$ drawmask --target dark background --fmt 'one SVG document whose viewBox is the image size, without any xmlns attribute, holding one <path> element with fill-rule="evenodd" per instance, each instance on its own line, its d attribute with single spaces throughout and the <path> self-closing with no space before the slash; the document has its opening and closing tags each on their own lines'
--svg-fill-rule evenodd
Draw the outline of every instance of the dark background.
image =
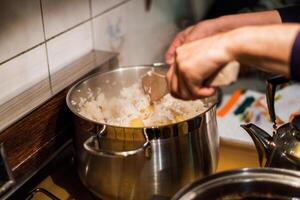
<svg viewBox="0 0 300 200">
<path fill-rule="evenodd" d="M 213 4 L 206 15 L 206 19 L 210 18 L 214 18 L 219 16 L 244 12 L 249 12 L 266 10 L 270 10 L 285 6 L 300 4 L 300 0 L 215 0 Z"/>
</svg>

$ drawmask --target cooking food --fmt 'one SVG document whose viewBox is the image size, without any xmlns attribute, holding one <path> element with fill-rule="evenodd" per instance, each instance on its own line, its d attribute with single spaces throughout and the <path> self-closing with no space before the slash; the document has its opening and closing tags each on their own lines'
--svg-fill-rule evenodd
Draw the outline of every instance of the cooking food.
<svg viewBox="0 0 300 200">
<path fill-rule="evenodd" d="M 168 72 L 165 66 L 144 65 L 140 66 L 119 67 L 110 71 L 96 73 L 79 82 L 70 89 L 67 95 L 67 104 L 74 116 L 74 143 L 76 151 L 77 169 L 80 179 L 91 192 L 100 199 L 128 199 L 132 200 L 153 199 L 154 195 L 170 198 L 181 188 L 193 181 L 213 173 L 216 168 L 219 149 L 219 140 L 216 121 L 216 106 L 217 94 L 202 101 L 186 102 L 174 99 L 168 95 L 151 106 L 148 97 L 142 89 L 141 78 L 144 74 L 151 70 L 161 73 Z M 168 123 L 182 120 L 190 117 L 187 123 Z M 155 126 L 166 122 L 166 126 Z"/>
<path fill-rule="evenodd" d="M 151 103 L 149 96 L 144 93 L 140 81 L 128 87 L 122 89 L 119 95 L 108 99 L 105 94 L 101 92 L 101 87 L 99 90 L 100 92 L 93 98 L 91 93 L 89 100 L 85 98 L 81 98 L 79 105 L 79 114 L 89 119 L 102 123 L 119 126 L 128 127 L 144 127 L 165 125 L 182 121 L 193 117 L 203 112 L 208 109 L 204 105 L 202 100 L 189 101 L 185 101 L 173 98 L 169 93 L 158 101 Z"/>
</svg>

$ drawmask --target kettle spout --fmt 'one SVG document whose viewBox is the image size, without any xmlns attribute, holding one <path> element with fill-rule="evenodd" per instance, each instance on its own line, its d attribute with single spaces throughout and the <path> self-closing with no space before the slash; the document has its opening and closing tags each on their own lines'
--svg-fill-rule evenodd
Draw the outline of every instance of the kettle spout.
<svg viewBox="0 0 300 200">
<path fill-rule="evenodd" d="M 272 137 L 266 132 L 260 128 L 255 125 L 251 123 L 242 125 L 241 126 L 250 136 L 255 144 L 256 150 L 258 154 L 260 166 L 264 166 L 267 164 L 267 160 L 269 159 L 272 149 L 272 146 L 270 145 L 272 141 Z"/>
</svg>

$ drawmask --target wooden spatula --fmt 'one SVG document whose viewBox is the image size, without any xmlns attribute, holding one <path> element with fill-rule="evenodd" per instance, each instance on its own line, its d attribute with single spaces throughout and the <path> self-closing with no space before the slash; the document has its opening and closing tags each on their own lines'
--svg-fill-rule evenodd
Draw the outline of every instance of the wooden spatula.
<svg viewBox="0 0 300 200">
<path fill-rule="evenodd" d="M 149 95 L 152 102 L 157 101 L 160 99 L 169 92 L 168 90 L 168 86 L 167 84 L 165 75 L 163 74 L 158 73 L 154 71 L 148 71 L 142 78 L 142 86 L 144 90 L 145 93 Z M 236 81 L 236 80 L 238 76 L 240 65 L 237 61 L 232 61 L 225 66 L 219 71 L 210 78 L 209 79 L 205 81 L 205 85 L 215 87 L 228 85 Z"/>
</svg>

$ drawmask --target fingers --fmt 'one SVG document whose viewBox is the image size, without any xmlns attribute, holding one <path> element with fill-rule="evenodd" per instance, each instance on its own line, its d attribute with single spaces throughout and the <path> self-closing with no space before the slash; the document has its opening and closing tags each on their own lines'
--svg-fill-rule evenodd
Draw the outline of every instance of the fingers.
<svg viewBox="0 0 300 200">
<path fill-rule="evenodd" d="M 211 87 L 203 87 L 201 84 L 201 80 L 197 81 L 196 83 L 186 77 L 184 73 L 180 72 L 177 62 L 174 62 L 172 66 L 170 68 L 166 76 L 170 92 L 173 97 L 178 98 L 185 100 L 192 100 L 199 99 L 211 96 L 215 93 L 215 88 Z"/>
<path fill-rule="evenodd" d="M 171 77 L 170 84 L 170 89 L 171 95 L 177 98 L 180 98 L 180 95 L 178 85 L 179 87 L 178 82 L 178 77 L 176 73 L 175 72 L 174 66 L 171 68 L 173 68 L 172 79 Z"/>
<path fill-rule="evenodd" d="M 183 44 L 185 43 L 185 37 L 189 34 L 190 34 L 194 27 L 195 26 L 191 26 L 189 27 L 183 31 L 177 34 L 175 38 L 171 44 L 165 55 L 165 57 L 166 63 L 171 64 L 175 63 L 174 62 L 174 56 L 177 48 Z"/>
<path fill-rule="evenodd" d="M 296 117 L 300 115 L 300 110 L 296 112 L 295 112 L 290 115 L 289 120 L 290 122 Z"/>
<path fill-rule="evenodd" d="M 189 92 L 189 99 L 192 100 L 205 98 L 210 96 L 214 95 L 214 94 L 216 90 L 214 87 L 211 87 L 202 85 L 202 83 L 201 79 L 194 81 L 187 78 L 182 78 L 183 81 L 184 79 L 185 87 L 186 88 L 187 88 Z M 180 97 L 185 94 L 180 93 Z M 184 75 L 185 74 L 180 75 L 183 77 Z"/>
<path fill-rule="evenodd" d="M 196 95 L 198 98 L 202 98 L 211 96 L 215 93 L 216 89 L 213 87 L 201 87 L 203 88 L 198 88 L 197 93 L 196 91 Z"/>
<path fill-rule="evenodd" d="M 200 39 L 196 40 L 199 35 L 195 33 L 204 32 L 199 30 L 204 30 L 206 25 L 199 26 L 189 29 L 190 33 L 184 32 L 180 33 L 173 42 L 166 55 L 167 62 L 172 64 L 168 74 L 167 79 L 169 85 L 170 93 L 175 97 L 187 100 L 192 99 L 197 99 L 207 97 L 212 95 L 216 92 L 214 87 L 204 85 L 204 81 L 216 72 L 223 66 L 230 61 L 230 56 L 228 56 L 227 44 L 225 39 L 225 34 L 216 35 L 209 37 L 205 37 L 212 32 L 207 31 L 200 35 Z M 188 42 L 191 40 L 195 40 L 196 41 Z"/>
<path fill-rule="evenodd" d="M 171 44 L 165 55 L 165 57 L 166 63 L 171 64 L 175 63 L 174 62 L 174 58 L 175 52 L 177 48 L 178 47 L 182 45 L 184 41 L 184 35 L 182 31 L 181 33 L 177 34 L 177 35 Z"/>
<path fill-rule="evenodd" d="M 169 87 L 170 94 L 174 97 L 177 98 L 181 98 L 178 96 L 180 96 L 178 92 L 178 79 L 176 74 L 175 73 L 174 69 L 174 65 L 172 65 L 169 70 L 166 77 L 167 78 L 167 82 Z"/>
<path fill-rule="evenodd" d="M 177 91 L 176 93 L 177 97 L 178 97 L 184 100 L 190 100 L 195 98 L 193 94 L 190 91 L 186 83 L 186 81 L 183 76 L 178 67 L 178 63 L 176 57 L 177 59 L 177 55 L 175 52 L 175 61 L 173 65 L 174 67 L 174 74 L 176 75 L 177 83 Z"/>
</svg>

